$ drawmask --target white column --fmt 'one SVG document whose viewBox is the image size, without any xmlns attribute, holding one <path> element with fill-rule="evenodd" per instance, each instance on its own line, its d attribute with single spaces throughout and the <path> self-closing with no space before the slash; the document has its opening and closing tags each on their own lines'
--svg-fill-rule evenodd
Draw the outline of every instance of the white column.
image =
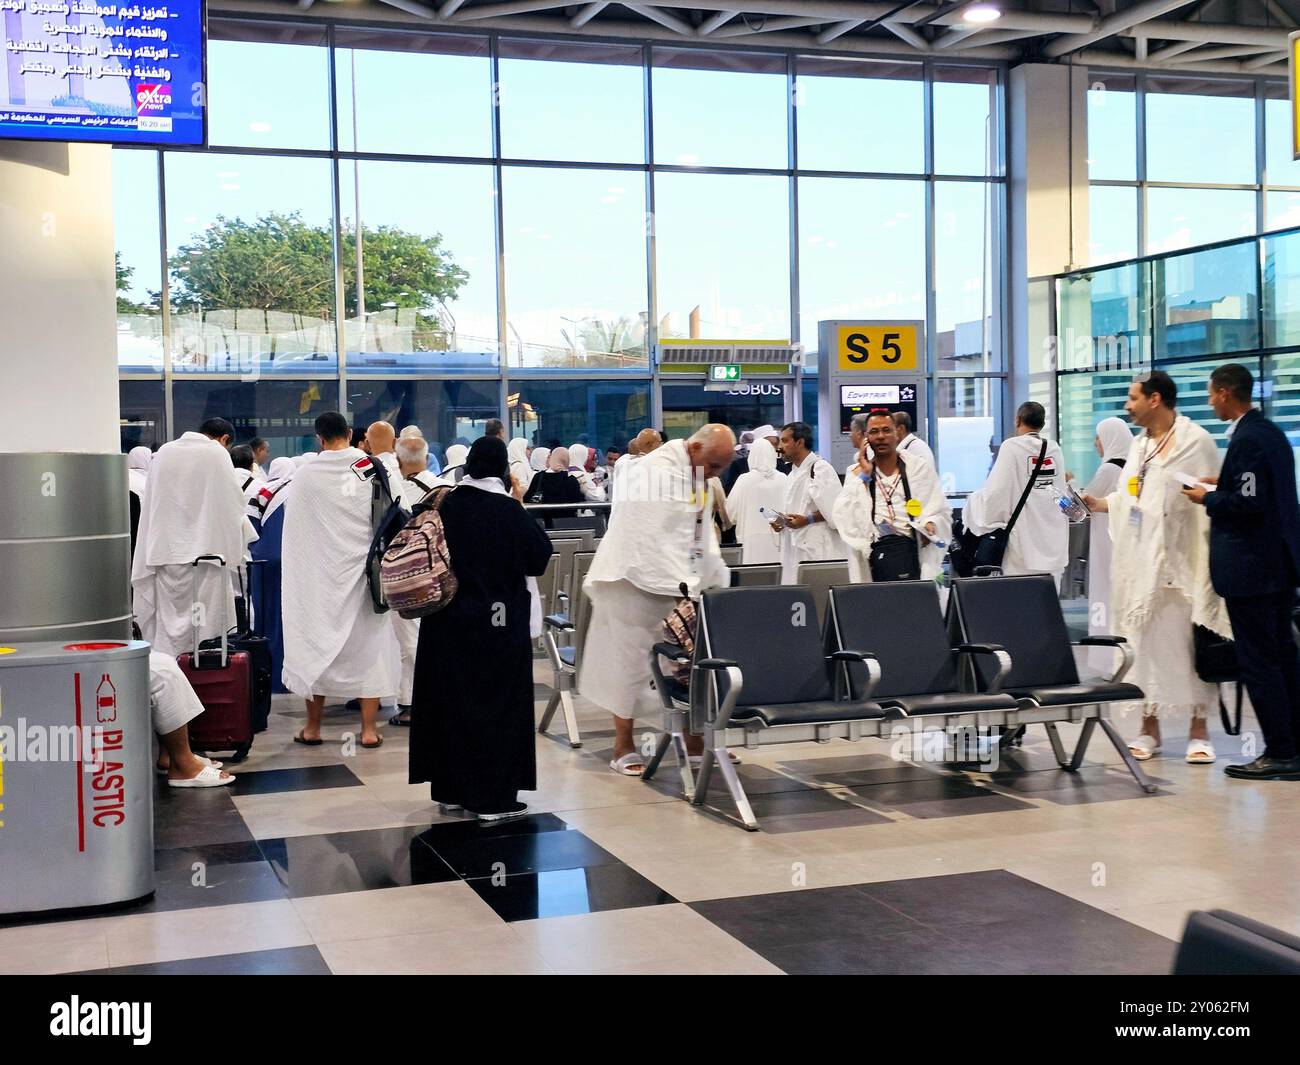
<svg viewBox="0 0 1300 1065">
<path fill-rule="evenodd" d="M 1011 70 L 1008 83 L 1008 251 L 1010 384 L 1012 400 L 1017 404 L 1030 396 L 1030 375 L 1047 370 L 1044 350 L 1042 292 L 1031 292 L 1028 280 L 1088 264 L 1089 249 L 1087 143 L 1087 69 L 1063 64 L 1024 64 Z"/>
<path fill-rule="evenodd" d="M 0 141 L 0 391 L 5 415 L 0 420 L 0 452 L 65 452 L 118 453 L 120 449 L 111 149 L 106 146 L 34 142 Z M 156 204 L 146 199 L 139 204 L 142 211 L 156 211 Z"/>
</svg>

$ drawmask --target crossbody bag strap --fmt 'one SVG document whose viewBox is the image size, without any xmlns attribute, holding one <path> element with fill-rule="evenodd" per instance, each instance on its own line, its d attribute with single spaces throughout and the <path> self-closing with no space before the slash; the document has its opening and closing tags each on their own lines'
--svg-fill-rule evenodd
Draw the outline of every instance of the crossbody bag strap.
<svg viewBox="0 0 1300 1065">
<path fill-rule="evenodd" d="M 1023 509 L 1030 493 L 1040 472 L 1048 447 L 1048 442 L 1043 439 L 1037 462 L 1013 512 L 1005 528 L 1005 532 L 1009 536 Z"/>
</svg>

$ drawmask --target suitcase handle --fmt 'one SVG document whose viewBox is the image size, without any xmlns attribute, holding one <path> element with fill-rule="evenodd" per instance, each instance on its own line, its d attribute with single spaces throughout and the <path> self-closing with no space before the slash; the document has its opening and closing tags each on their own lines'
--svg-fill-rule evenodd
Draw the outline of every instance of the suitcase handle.
<svg viewBox="0 0 1300 1065">
<path fill-rule="evenodd" d="M 201 634 L 198 606 L 198 584 L 200 563 L 206 561 L 216 561 L 224 572 L 226 561 L 222 556 L 214 554 L 198 556 L 191 564 L 193 568 L 192 585 L 192 615 L 194 644 L 193 651 L 193 662 L 196 669 L 201 668 L 200 646 Z M 223 623 L 221 627 L 221 668 L 225 670 L 229 661 L 227 634 L 229 619 L 228 597 L 224 593 L 222 597 L 223 609 Z"/>
</svg>

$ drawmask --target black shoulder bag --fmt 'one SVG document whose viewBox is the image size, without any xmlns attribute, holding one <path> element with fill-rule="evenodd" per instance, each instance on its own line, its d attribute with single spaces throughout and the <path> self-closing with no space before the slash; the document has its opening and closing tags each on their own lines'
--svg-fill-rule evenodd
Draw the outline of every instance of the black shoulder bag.
<svg viewBox="0 0 1300 1065">
<path fill-rule="evenodd" d="M 982 535 L 977 538 L 967 533 L 975 542 L 973 546 L 971 569 L 972 576 L 981 567 L 996 568 L 1000 570 L 1011 533 L 1022 512 L 1042 467 L 1048 447 L 1048 442 L 1043 439 L 1038 457 L 1027 483 L 1005 527 Z"/>
<path fill-rule="evenodd" d="M 1235 712 L 1231 718 L 1219 689 L 1219 705 L 1221 720 L 1226 734 L 1232 736 L 1240 735 L 1243 697 L 1243 687 L 1234 642 L 1221 636 L 1204 626 L 1193 624 L 1194 656 L 1194 667 L 1199 679 L 1217 686 L 1226 683 L 1235 683 Z"/>
</svg>

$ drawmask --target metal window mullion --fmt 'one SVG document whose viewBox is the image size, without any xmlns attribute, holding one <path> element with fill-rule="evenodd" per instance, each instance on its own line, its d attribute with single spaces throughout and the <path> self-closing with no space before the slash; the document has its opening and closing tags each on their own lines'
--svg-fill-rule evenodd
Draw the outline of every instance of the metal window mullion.
<svg viewBox="0 0 1300 1065">
<path fill-rule="evenodd" d="M 651 43 L 645 42 L 642 46 L 643 91 L 643 128 L 645 171 L 645 245 L 647 282 L 647 307 L 646 354 L 650 377 L 650 420 L 652 426 L 663 426 L 662 383 L 655 353 L 657 347 L 659 315 L 657 279 L 657 230 L 653 104 L 653 57 Z"/>
<path fill-rule="evenodd" d="M 790 302 L 789 337 L 793 342 L 801 341 L 800 278 L 798 180 L 797 109 L 796 103 L 797 75 L 794 54 L 787 55 L 787 118 L 788 162 L 789 172 L 787 176 L 788 214 L 788 257 L 790 276 L 789 298 Z M 802 395 L 794 395 L 792 407 L 802 418 Z"/>
<path fill-rule="evenodd" d="M 168 248 L 168 231 L 166 213 L 166 184 L 164 151 L 158 150 L 156 154 L 158 193 L 159 254 L 161 271 L 160 292 L 160 308 L 163 342 L 164 440 L 174 439 L 174 415 L 172 355 L 172 330 L 171 326 Z"/>
<path fill-rule="evenodd" d="M 1255 122 L 1256 180 L 1258 188 L 1256 200 L 1256 234 L 1264 232 L 1266 221 L 1266 201 L 1267 165 L 1265 115 L 1265 103 L 1263 83 L 1260 79 L 1255 79 Z"/>
<path fill-rule="evenodd" d="M 509 348 L 506 293 L 502 149 L 500 114 L 500 53 L 498 36 L 494 34 L 489 39 L 490 78 L 494 197 L 494 232 L 496 267 L 499 375 L 499 398 L 500 418 L 509 425 L 508 399 L 509 391 Z"/>
<path fill-rule="evenodd" d="M 334 26 L 330 25 L 327 33 L 331 156 L 332 209 L 334 238 L 333 246 L 335 282 L 336 352 L 338 409 L 350 418 L 347 376 L 345 281 L 343 262 L 343 236 L 342 225 L 340 160 L 338 154 L 339 141 L 338 114 L 337 70 Z M 356 219 L 358 255 L 361 248 L 360 220 Z M 350 86 L 355 99 L 356 87 L 354 78 Z M 355 173 L 354 180 L 359 181 L 359 173 Z M 357 140 L 353 129 L 353 144 Z"/>
<path fill-rule="evenodd" d="M 1136 245 L 1139 255 L 1147 255 L 1147 193 L 1146 178 L 1147 174 L 1146 161 L 1146 75 L 1140 71 L 1135 80 L 1135 143 L 1136 160 L 1135 175 L 1137 179 Z"/>
</svg>

